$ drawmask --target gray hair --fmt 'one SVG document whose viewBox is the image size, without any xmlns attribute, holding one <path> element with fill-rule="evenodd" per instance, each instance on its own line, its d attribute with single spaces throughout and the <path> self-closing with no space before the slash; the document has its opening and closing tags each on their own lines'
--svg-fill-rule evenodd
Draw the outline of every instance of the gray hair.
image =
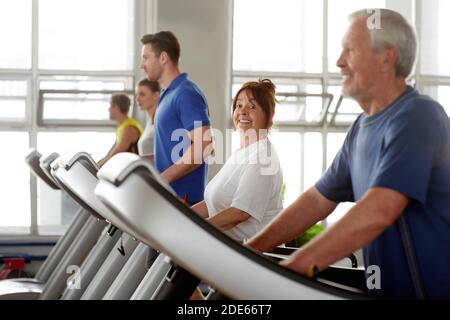
<svg viewBox="0 0 450 320">
<path fill-rule="evenodd" d="M 393 46 L 397 52 L 397 59 L 395 67 L 396 76 L 402 76 L 406 78 L 411 74 L 416 60 L 417 52 L 417 38 L 414 30 L 402 15 L 394 11 L 386 9 L 364 9 L 349 14 L 349 21 L 361 18 L 366 18 L 371 45 L 374 51 L 380 50 L 389 46 Z M 371 24 L 369 19 L 377 19 L 377 15 L 379 19 L 379 24 Z"/>
</svg>

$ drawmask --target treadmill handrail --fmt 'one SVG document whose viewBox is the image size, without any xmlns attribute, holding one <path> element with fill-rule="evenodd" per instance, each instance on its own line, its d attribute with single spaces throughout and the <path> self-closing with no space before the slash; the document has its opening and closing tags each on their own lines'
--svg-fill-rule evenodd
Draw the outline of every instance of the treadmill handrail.
<svg viewBox="0 0 450 320">
<path fill-rule="evenodd" d="M 137 155 L 132 153 L 127 152 L 123 152 L 115 155 L 105 163 L 103 167 L 98 171 L 97 176 L 100 180 L 101 179 L 108 181 L 114 185 L 117 186 L 121 185 L 124 180 L 126 180 L 129 175 L 139 168 L 145 168 L 154 178 L 158 183 L 162 185 L 170 192 L 174 195 L 176 195 L 175 191 L 171 188 L 169 184 L 162 178 L 156 168 L 151 165 L 149 161 L 143 159 Z"/>
<path fill-rule="evenodd" d="M 92 158 L 87 153 L 83 152 L 79 152 L 72 157 L 67 163 L 60 157 L 57 161 L 53 161 L 51 165 L 52 170 L 52 174 L 55 179 L 64 191 L 72 197 L 75 201 L 89 212 L 99 220 L 106 220 L 104 216 L 100 212 L 94 208 L 77 194 L 60 178 L 58 174 L 58 170 L 70 171 L 77 163 L 83 166 L 87 171 L 91 173 L 94 178 L 98 180 L 96 175 L 97 171 L 95 167 L 92 162 L 93 162 Z"/>
<path fill-rule="evenodd" d="M 40 162 L 43 157 L 36 149 L 32 149 L 25 158 L 25 161 L 29 166 L 33 174 L 41 179 L 51 188 L 55 190 L 59 190 L 60 189 L 53 179 L 50 178 L 42 168 L 40 165 Z"/>
<path fill-rule="evenodd" d="M 316 281 L 292 270 L 284 267 L 275 262 L 263 254 L 243 245 L 226 234 L 211 224 L 191 210 L 190 208 L 177 199 L 172 197 L 168 198 L 167 190 L 164 189 L 153 180 L 148 180 L 148 178 L 152 179 L 144 169 L 143 167 L 135 169 L 138 175 L 153 187 L 153 189 L 161 194 L 189 219 L 201 227 L 205 231 L 211 234 L 241 254 L 248 257 L 259 264 L 264 266 L 294 281 L 329 292 L 329 293 L 347 298 L 358 299 L 369 298 L 364 295 L 357 293 L 351 293 L 339 287 L 334 287 L 328 284 L 322 283 L 318 277 Z"/>
<path fill-rule="evenodd" d="M 65 165 L 65 169 L 68 170 L 76 163 L 78 162 L 80 163 L 94 175 L 96 175 L 99 169 L 99 166 L 91 156 L 91 155 L 86 152 L 77 152 L 70 160 L 69 159 Z"/>
<path fill-rule="evenodd" d="M 58 153 L 54 152 L 44 158 L 43 156 L 40 160 L 40 166 L 44 173 L 57 185 L 60 190 L 61 188 L 56 180 L 51 173 L 51 164 L 59 159 L 60 155 Z"/>
<path fill-rule="evenodd" d="M 179 201 L 177 197 L 170 192 L 157 181 L 146 165 L 136 165 L 140 162 L 130 158 L 122 158 L 121 168 L 123 172 L 115 172 L 112 176 L 122 176 L 124 172 L 128 178 L 134 172 L 149 185 L 161 196 L 186 217 L 206 232 L 210 234 L 218 240 L 242 255 L 272 271 L 277 273 L 295 282 L 341 297 L 355 299 L 368 299 L 369 297 L 363 294 L 350 292 L 338 287 L 334 287 L 324 283 L 310 279 L 305 276 L 279 265 L 259 252 L 244 246 L 199 216 L 187 206 Z M 102 174 L 103 167 L 99 172 L 99 177 L 107 182 L 112 183 L 111 179 L 105 179 L 105 175 Z M 137 232 L 130 235 L 144 242 L 148 241 L 142 238 Z M 102 198 L 102 202 L 114 211 L 114 206 L 108 203 L 107 199 Z M 122 183 L 115 184 L 116 188 Z M 128 162 L 128 168 L 125 162 Z"/>
</svg>

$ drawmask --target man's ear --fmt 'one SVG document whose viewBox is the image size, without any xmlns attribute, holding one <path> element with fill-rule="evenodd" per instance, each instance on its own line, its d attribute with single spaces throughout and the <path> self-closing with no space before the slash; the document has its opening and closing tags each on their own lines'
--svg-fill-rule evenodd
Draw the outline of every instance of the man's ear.
<svg viewBox="0 0 450 320">
<path fill-rule="evenodd" d="M 167 53 L 166 51 L 162 51 L 159 57 L 159 60 L 162 65 L 163 65 L 167 64 L 170 60 L 170 58 Z"/>
<path fill-rule="evenodd" d="M 385 48 L 382 54 L 382 70 L 383 72 L 387 72 L 393 69 L 395 70 L 396 63 L 398 58 L 398 53 L 396 48 L 392 46 L 388 46 L 390 47 Z"/>
</svg>

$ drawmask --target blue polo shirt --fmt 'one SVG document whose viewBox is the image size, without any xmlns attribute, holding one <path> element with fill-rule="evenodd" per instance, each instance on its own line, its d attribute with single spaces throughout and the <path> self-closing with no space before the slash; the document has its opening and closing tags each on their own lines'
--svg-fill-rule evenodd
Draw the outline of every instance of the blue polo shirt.
<svg viewBox="0 0 450 320">
<path fill-rule="evenodd" d="M 370 187 L 386 187 L 400 192 L 412 199 L 403 213 L 409 227 L 426 293 L 429 298 L 450 298 L 450 121 L 442 106 L 428 97 L 420 94 L 409 86 L 405 92 L 383 111 L 371 116 L 360 115 L 350 130 L 342 147 L 330 167 L 316 184 L 316 188 L 327 198 L 335 202 L 352 201 L 359 201 Z M 395 222 L 363 249 L 365 266 L 376 265 L 380 267 L 381 277 L 381 289 L 372 292 L 388 298 L 416 298 L 397 224 Z"/>
<path fill-rule="evenodd" d="M 154 125 L 155 129 L 154 144 L 154 158 L 155 166 L 161 173 L 182 157 L 191 142 L 187 134 L 195 128 L 210 125 L 208 106 L 205 97 L 198 86 L 187 78 L 187 74 L 183 73 L 176 77 L 166 89 L 162 91 L 159 103 L 155 114 Z M 172 187 L 181 198 L 186 198 L 188 202 L 195 203 L 203 200 L 204 189 L 206 184 L 207 174 L 207 165 L 203 162 L 199 167 L 185 176 L 171 183 Z"/>
</svg>

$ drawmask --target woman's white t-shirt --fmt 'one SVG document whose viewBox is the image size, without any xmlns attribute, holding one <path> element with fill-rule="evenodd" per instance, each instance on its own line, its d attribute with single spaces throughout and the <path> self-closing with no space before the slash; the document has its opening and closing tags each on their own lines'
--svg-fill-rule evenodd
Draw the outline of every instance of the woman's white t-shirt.
<svg viewBox="0 0 450 320">
<path fill-rule="evenodd" d="M 143 133 L 138 141 L 138 151 L 140 156 L 150 156 L 154 154 L 154 125 L 152 124 L 150 119 L 148 119 Z"/>
<path fill-rule="evenodd" d="M 249 214 L 250 218 L 227 231 L 230 236 L 239 241 L 249 238 L 260 230 L 282 210 L 281 190 L 283 182 L 283 176 L 278 156 L 270 141 L 265 138 L 233 153 L 221 169 L 206 187 L 204 197 L 210 217 L 221 211 L 231 207 L 239 209 Z"/>
</svg>

